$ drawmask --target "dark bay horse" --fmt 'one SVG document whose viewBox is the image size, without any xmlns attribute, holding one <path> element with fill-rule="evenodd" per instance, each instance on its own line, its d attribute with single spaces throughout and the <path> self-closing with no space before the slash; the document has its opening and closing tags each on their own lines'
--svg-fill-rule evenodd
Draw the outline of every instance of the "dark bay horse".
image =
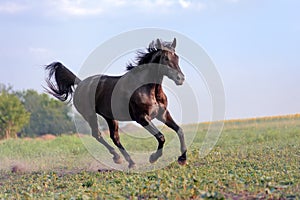
<svg viewBox="0 0 300 200">
<path fill-rule="evenodd" d="M 150 43 L 146 51 L 139 51 L 136 62 L 127 66 L 127 72 L 121 76 L 95 75 L 81 80 L 62 64 L 57 61 L 45 67 L 49 74 L 46 80 L 48 85 L 47 91 L 55 97 L 62 101 L 73 100 L 74 105 L 78 111 L 88 123 L 92 131 L 92 136 L 105 146 L 113 156 L 114 163 L 121 163 L 121 158 L 114 148 L 105 141 L 98 128 L 96 113 L 100 115 L 107 121 L 110 132 L 110 136 L 113 142 L 119 149 L 128 163 L 130 169 L 136 165 L 121 143 L 118 131 L 118 121 L 135 121 L 141 125 L 157 139 L 158 145 L 156 152 L 151 155 L 149 161 L 152 163 L 162 156 L 162 152 L 165 141 L 164 135 L 159 131 L 151 121 L 154 118 L 158 119 L 176 132 L 179 138 L 181 147 L 181 154 L 178 159 L 178 163 L 182 165 L 186 164 L 186 154 L 187 150 L 182 129 L 174 122 L 167 108 L 167 98 L 162 88 L 163 77 L 166 76 L 175 82 L 176 85 L 182 85 L 184 81 L 184 75 L 181 70 L 178 63 L 179 59 L 175 52 L 176 42 L 175 37 L 173 42 L 163 42 L 158 39 Z"/>
</svg>

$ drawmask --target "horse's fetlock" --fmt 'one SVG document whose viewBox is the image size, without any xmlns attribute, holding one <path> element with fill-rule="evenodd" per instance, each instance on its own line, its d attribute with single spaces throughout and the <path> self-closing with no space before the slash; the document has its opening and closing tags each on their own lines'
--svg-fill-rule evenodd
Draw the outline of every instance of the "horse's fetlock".
<svg viewBox="0 0 300 200">
<path fill-rule="evenodd" d="M 160 141 L 163 143 L 165 143 L 165 139 L 164 135 L 161 134 L 159 137 Z"/>
</svg>

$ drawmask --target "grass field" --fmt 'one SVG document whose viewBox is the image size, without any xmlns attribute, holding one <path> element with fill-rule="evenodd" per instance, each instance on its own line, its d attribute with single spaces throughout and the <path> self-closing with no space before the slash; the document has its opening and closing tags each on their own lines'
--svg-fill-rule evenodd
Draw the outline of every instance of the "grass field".
<svg viewBox="0 0 300 200">
<path fill-rule="evenodd" d="M 0 199 L 113 199 L 225 199 L 300 199 L 300 115 L 292 115 L 288 116 L 227 121 L 220 138 L 213 150 L 205 158 L 199 158 L 199 148 L 207 130 L 208 124 L 200 124 L 198 131 L 188 153 L 188 165 L 180 166 L 175 162 L 163 169 L 142 173 L 137 173 L 107 170 L 89 154 L 82 142 L 82 138 L 75 136 L 63 136 L 50 140 L 24 139 L 0 141 Z M 137 144 L 134 140 L 123 135 L 121 138 L 127 148 L 131 148 Z M 168 130 L 164 130 L 167 140 L 176 134 Z M 190 134 L 193 125 L 183 127 L 186 135 Z M 157 145 L 153 138 L 150 145 Z M 139 144 L 142 149 L 147 144 Z M 179 152 L 173 155 L 178 156 Z"/>
</svg>

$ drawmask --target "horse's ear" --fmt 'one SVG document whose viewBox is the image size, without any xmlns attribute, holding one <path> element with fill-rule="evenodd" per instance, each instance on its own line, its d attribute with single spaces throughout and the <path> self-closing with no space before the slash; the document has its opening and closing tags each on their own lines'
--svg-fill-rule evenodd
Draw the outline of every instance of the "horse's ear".
<svg viewBox="0 0 300 200">
<path fill-rule="evenodd" d="M 162 45 L 160 39 L 157 39 L 156 42 L 156 48 L 158 49 L 162 49 Z"/>
<path fill-rule="evenodd" d="M 176 39 L 175 37 L 172 43 L 171 47 L 175 49 L 176 45 Z"/>
</svg>

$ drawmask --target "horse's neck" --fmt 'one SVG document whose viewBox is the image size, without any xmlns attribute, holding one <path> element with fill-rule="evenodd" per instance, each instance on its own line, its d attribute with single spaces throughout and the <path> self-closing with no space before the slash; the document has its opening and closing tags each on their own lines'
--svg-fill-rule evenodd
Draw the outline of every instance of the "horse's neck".
<svg viewBox="0 0 300 200">
<path fill-rule="evenodd" d="M 147 77 L 149 77 L 150 82 L 153 82 L 149 84 L 148 85 L 148 90 L 149 88 L 151 93 L 155 92 L 154 93 L 157 100 L 158 99 L 163 98 L 164 94 L 162 87 L 162 84 L 161 86 L 163 79 L 163 74 L 160 74 L 158 70 L 153 67 L 151 68 L 147 68 L 149 71 L 146 70 L 142 72 L 145 72 Z"/>
</svg>

